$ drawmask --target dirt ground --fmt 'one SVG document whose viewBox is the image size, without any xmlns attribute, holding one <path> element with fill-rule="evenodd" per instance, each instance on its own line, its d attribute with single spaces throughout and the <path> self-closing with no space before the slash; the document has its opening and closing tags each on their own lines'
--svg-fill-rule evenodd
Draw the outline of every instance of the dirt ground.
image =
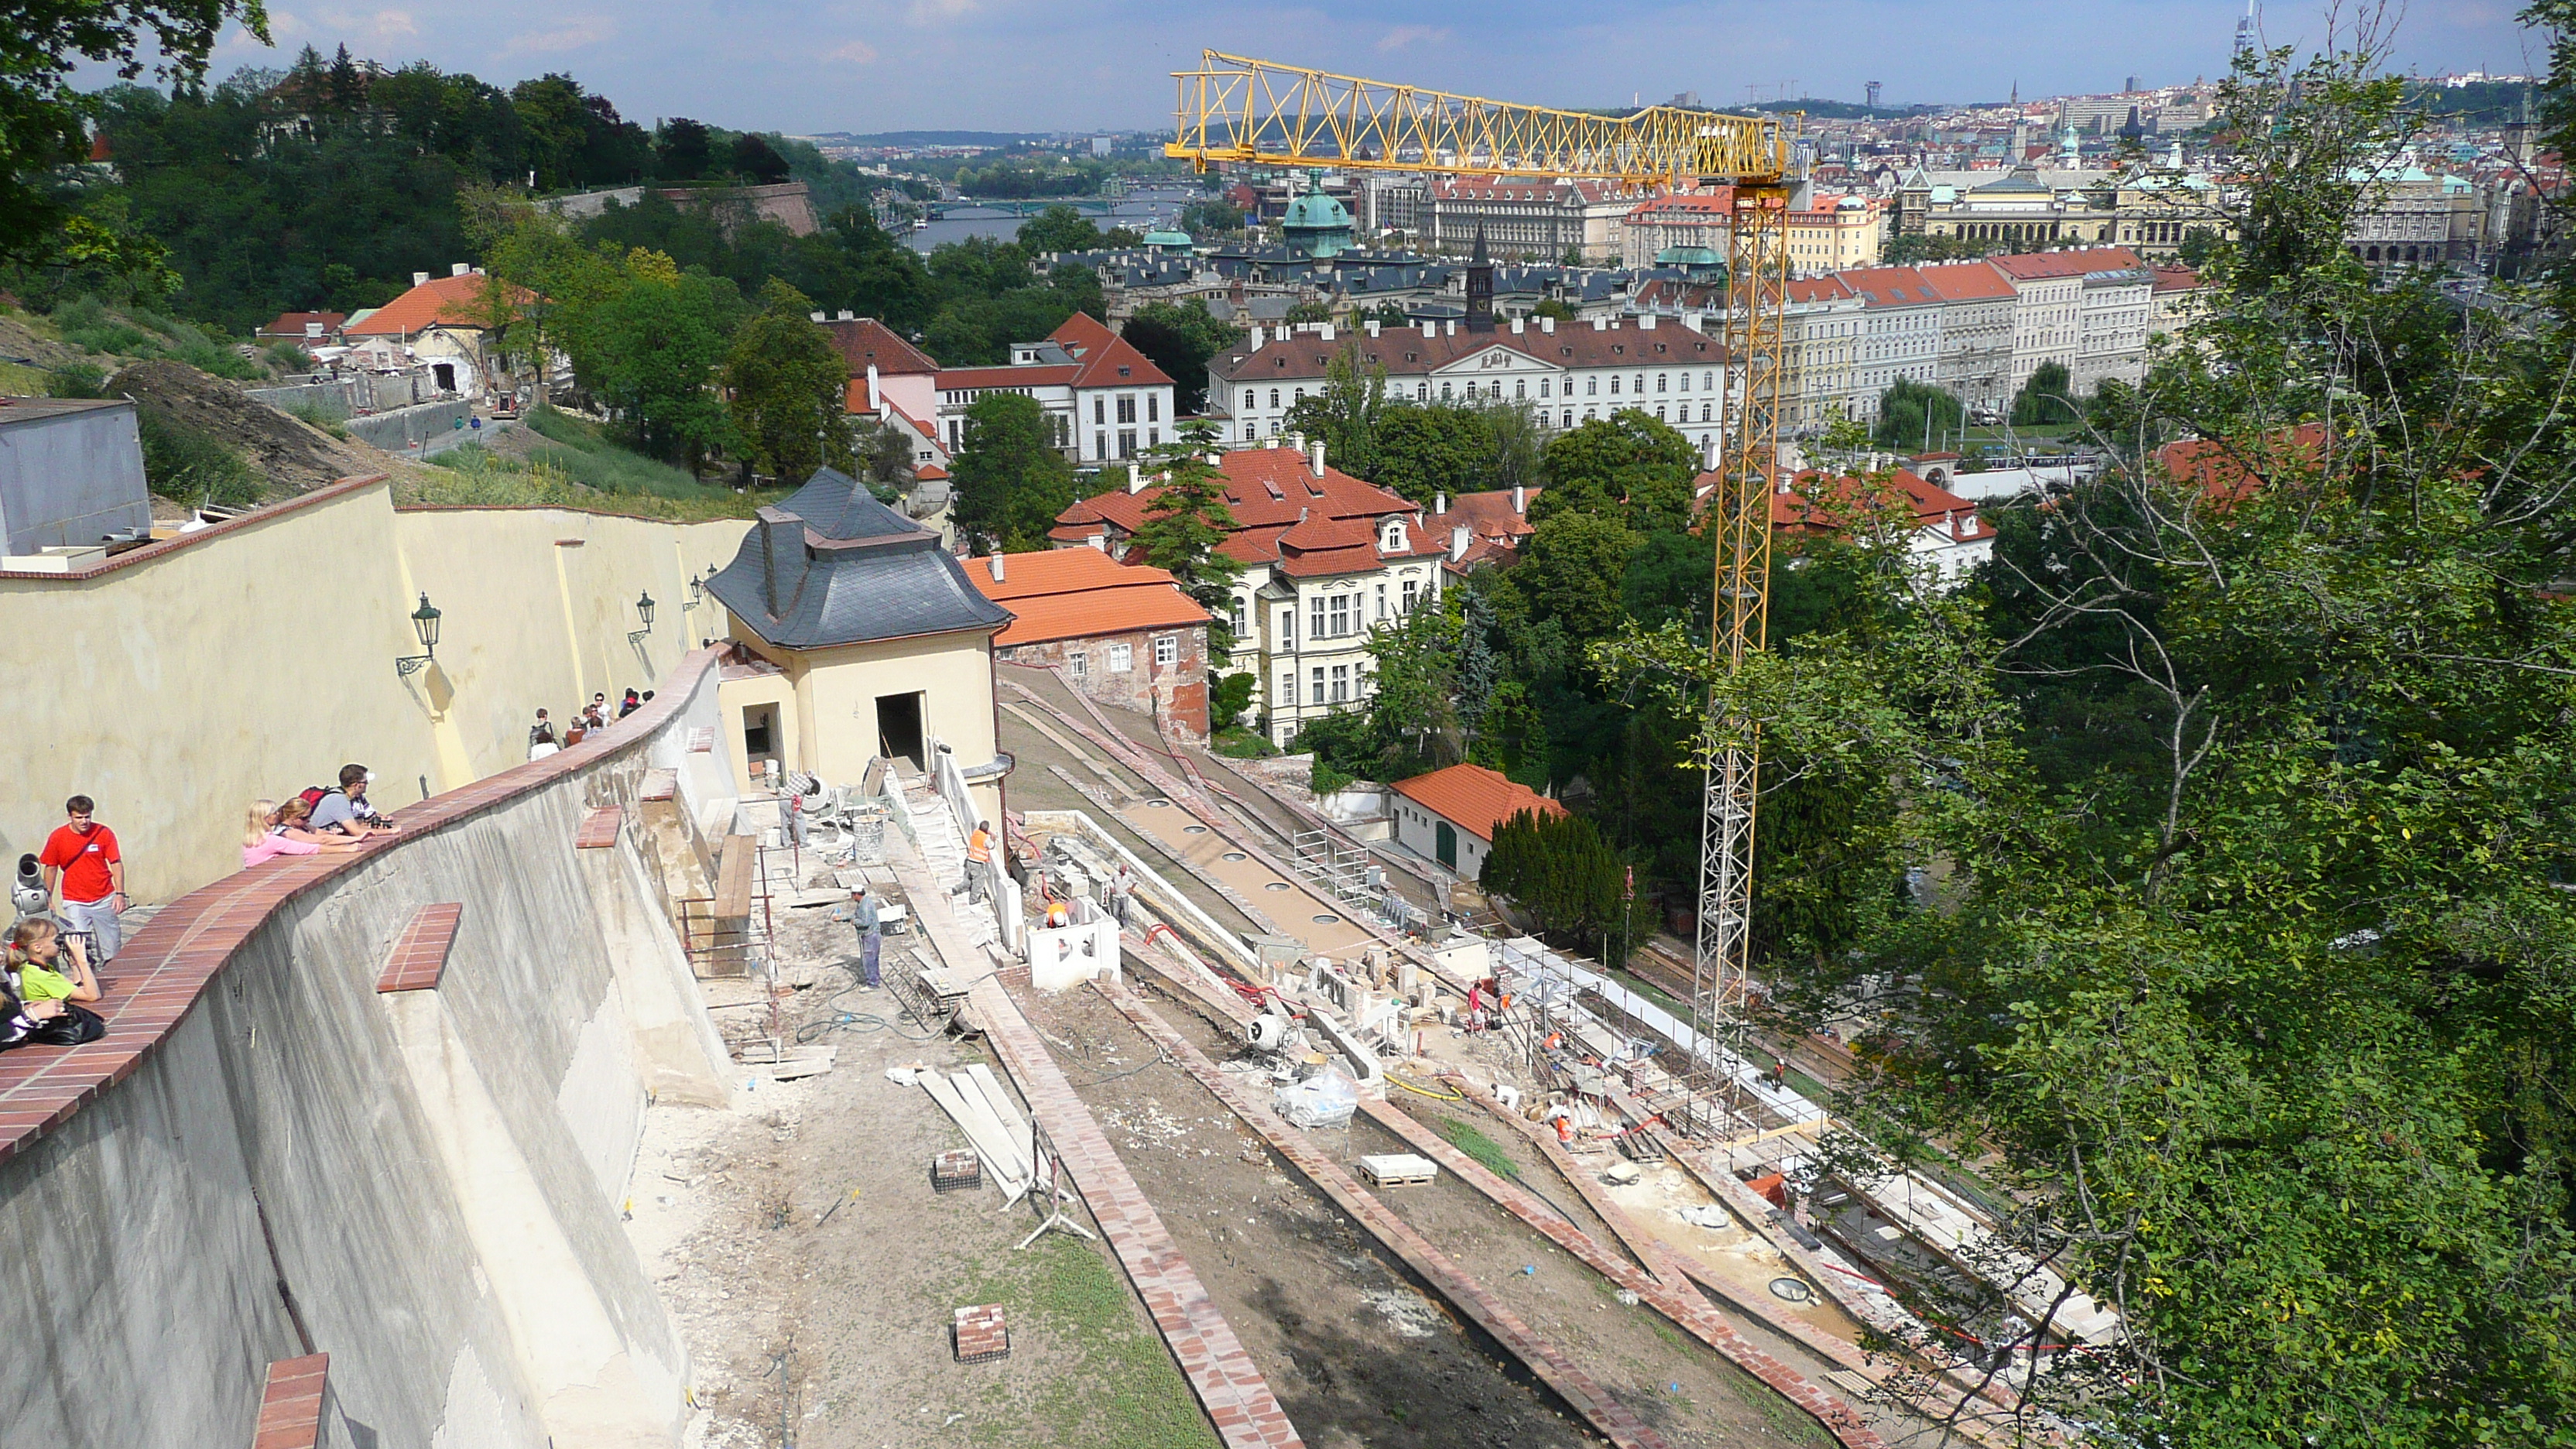
<svg viewBox="0 0 2576 1449">
<path fill-rule="evenodd" d="M 1590 1430 L 1476 1328 L 1463 1322 L 1319 1192 L 1297 1177 L 1219 1102 L 1096 994 L 1079 989 L 1022 1002 L 1060 1063 L 1308 1442 L 1326 1448 L 1426 1449 L 1487 1445 L 1526 1449 L 1591 1442 Z M 1213 1031 L 1168 1000 L 1156 1001 L 1164 1016 L 1224 1057 Z M 1348 1132 L 1319 1132 L 1336 1156 L 1356 1155 Z"/>
<path fill-rule="evenodd" d="M 839 1047 L 833 1071 L 783 1084 L 742 1068 L 750 1087 L 734 1112 L 665 1107 L 651 1112 L 632 1187 L 630 1232 L 672 1306 L 693 1359 L 693 1449 L 879 1449 L 883 1446 L 1043 1445 L 1199 1449 L 1218 1440 L 1117 1265 L 1096 1245 L 1056 1234 L 1014 1252 L 1037 1218 L 1026 1206 L 1004 1213 L 995 1187 L 938 1195 L 928 1183 L 930 1158 L 965 1141 L 922 1089 L 889 1082 L 887 1068 L 918 1063 L 955 1068 L 988 1058 L 971 1044 L 925 1035 L 897 1016 L 887 993 L 852 990 L 855 938 L 826 909 L 781 911 L 777 947 L 808 985 L 782 1005 L 788 1031 Z M 955 1307 L 1002 1302 L 1012 1335 L 1012 1356 L 995 1364 L 957 1365 L 948 1338 Z M 766 1012 L 755 984 L 709 983 L 718 1024 L 731 1038 L 755 1037 Z M 918 936 L 888 937 L 882 963 L 889 972 L 926 943 Z M 871 871 L 878 888 L 900 895 L 887 874 Z"/>
<path fill-rule="evenodd" d="M 249 397 L 235 385 L 178 362 L 154 359 L 127 366 L 108 381 L 109 392 L 131 395 L 139 405 L 244 453 L 275 490 L 296 495 L 354 475 L 409 470 L 413 465 L 356 440 L 338 438 Z"/>
</svg>

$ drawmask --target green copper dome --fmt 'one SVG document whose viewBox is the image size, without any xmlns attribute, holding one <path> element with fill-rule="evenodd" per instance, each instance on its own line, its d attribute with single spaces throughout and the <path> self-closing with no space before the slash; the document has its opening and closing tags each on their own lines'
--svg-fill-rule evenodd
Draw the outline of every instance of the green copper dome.
<svg viewBox="0 0 2576 1449">
<path fill-rule="evenodd" d="M 1282 231 L 1289 249 L 1317 259 L 1330 258 L 1353 244 L 1355 226 L 1349 212 L 1339 201 L 1323 192 L 1320 172 L 1309 172 L 1309 190 L 1291 201 L 1283 218 Z"/>
</svg>

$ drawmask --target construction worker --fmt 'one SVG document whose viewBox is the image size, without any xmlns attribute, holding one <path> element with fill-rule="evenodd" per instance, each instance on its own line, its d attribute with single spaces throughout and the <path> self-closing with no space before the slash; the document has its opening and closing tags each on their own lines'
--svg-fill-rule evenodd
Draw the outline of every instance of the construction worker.
<svg viewBox="0 0 2576 1449">
<path fill-rule="evenodd" d="M 880 986 L 880 958 L 882 938 L 882 918 L 879 905 L 863 883 L 852 890 L 852 921 L 859 938 L 862 954 L 862 988 L 872 990 Z"/>
<path fill-rule="evenodd" d="M 992 839 L 988 822 L 979 821 L 967 842 L 964 888 L 968 891 L 970 902 L 989 904 L 992 896 L 987 875 L 992 867 Z"/>
<path fill-rule="evenodd" d="M 1050 901 L 1045 912 L 1044 923 L 1047 929 L 1061 929 L 1071 924 L 1070 910 L 1067 902 L 1060 897 Z"/>
</svg>

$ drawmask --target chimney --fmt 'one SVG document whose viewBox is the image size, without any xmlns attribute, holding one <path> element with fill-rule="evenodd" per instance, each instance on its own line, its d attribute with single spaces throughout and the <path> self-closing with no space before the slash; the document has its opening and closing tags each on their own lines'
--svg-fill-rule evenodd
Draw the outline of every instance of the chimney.
<svg viewBox="0 0 2576 1449">
<path fill-rule="evenodd" d="M 1316 335 L 1319 341 L 1330 342 L 1335 340 L 1336 330 L 1333 324 L 1329 323 L 1319 324 Z"/>
<path fill-rule="evenodd" d="M 1125 492 L 1131 495 L 1141 492 L 1144 485 L 1142 473 L 1133 461 L 1127 463 L 1128 477 Z"/>
<path fill-rule="evenodd" d="M 1457 323 L 1455 319 L 1449 319 L 1443 323 L 1443 330 L 1445 334 L 1455 336 L 1457 329 Z"/>
<path fill-rule="evenodd" d="M 804 521 L 773 507 L 763 507 L 757 515 L 762 554 L 764 602 L 772 619 L 784 614 L 796 591 L 796 584 L 801 580 Z"/>
<path fill-rule="evenodd" d="M 1656 314 L 1646 313 L 1640 317 L 1639 324 L 1640 330 L 1652 330 L 1656 327 L 1658 319 Z"/>
<path fill-rule="evenodd" d="M 1524 318 L 1517 316 L 1511 319 L 1511 330 L 1514 335 L 1522 335 L 1525 331 L 1526 322 Z"/>
<path fill-rule="evenodd" d="M 1094 534 L 1088 537 L 1086 541 L 1089 547 L 1105 554 L 1106 550 L 1106 541 L 1105 534 Z"/>
<path fill-rule="evenodd" d="M 1279 444 L 1279 438 L 1275 433 L 1263 440 L 1265 450 L 1276 450 Z"/>
<path fill-rule="evenodd" d="M 1248 337 L 1249 351 L 1257 352 L 1264 346 L 1266 334 L 1263 326 L 1255 325 L 1250 328 Z"/>
<path fill-rule="evenodd" d="M 1556 318 L 1551 315 L 1539 318 L 1541 333 L 1552 335 L 1556 329 Z"/>
<path fill-rule="evenodd" d="M 866 366 L 865 377 L 867 388 L 867 395 L 870 405 L 881 409 L 885 407 L 879 388 L 879 372 L 876 364 L 871 362 Z"/>
<path fill-rule="evenodd" d="M 1449 503 L 1448 496 L 1444 491 L 1440 491 L 1435 494 L 1435 502 L 1433 512 L 1437 515 L 1445 516 L 1449 511 Z"/>
<path fill-rule="evenodd" d="M 1326 442 L 1320 438 L 1311 443 L 1311 470 L 1314 477 L 1319 480 L 1325 476 Z"/>
<path fill-rule="evenodd" d="M 425 271 L 416 271 L 412 274 L 414 287 L 426 285 L 430 278 L 430 274 Z"/>
<path fill-rule="evenodd" d="M 1381 334 L 1381 323 L 1376 320 L 1371 320 L 1365 323 L 1366 335 L 1372 339 L 1378 338 Z"/>
<path fill-rule="evenodd" d="M 469 263 L 452 263 L 450 276 L 455 277 L 470 275 L 474 270 Z"/>
<path fill-rule="evenodd" d="M 1592 319 L 1593 329 L 1597 332 L 1607 331 L 1611 330 L 1611 319 L 1604 317 L 1596 317 Z"/>
<path fill-rule="evenodd" d="M 1469 546 L 1471 535 L 1470 529 L 1464 525 L 1456 525 L 1450 530 L 1449 557 L 1452 563 L 1462 558 Z"/>
<path fill-rule="evenodd" d="M 998 552 L 988 556 L 988 564 L 992 581 L 996 583 L 1005 582 L 1005 556 Z"/>
<path fill-rule="evenodd" d="M 809 313 L 809 320 L 818 324 L 826 322 L 829 314 L 821 310 L 815 310 Z"/>
<path fill-rule="evenodd" d="M 840 309 L 836 315 L 836 320 L 843 321 L 855 320 L 855 313 L 850 309 Z"/>
<path fill-rule="evenodd" d="M 1308 520 L 1311 506 L 1301 505 L 1299 519 L 1298 521 L 1301 525 Z"/>
<path fill-rule="evenodd" d="M 1420 324 L 1420 331 L 1425 338 L 1433 338 L 1438 335 L 1437 322 L 1426 321 Z"/>
<path fill-rule="evenodd" d="M 1516 484 L 1513 489 L 1513 505 L 1516 515 L 1526 515 L 1526 485 Z"/>
</svg>

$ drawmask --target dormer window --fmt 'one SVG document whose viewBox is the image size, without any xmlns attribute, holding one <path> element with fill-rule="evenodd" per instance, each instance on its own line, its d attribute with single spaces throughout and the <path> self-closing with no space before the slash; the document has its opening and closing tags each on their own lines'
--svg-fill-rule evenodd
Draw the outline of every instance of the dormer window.
<svg viewBox="0 0 2576 1449">
<path fill-rule="evenodd" d="M 1404 531 L 1400 519 L 1390 518 L 1384 522 L 1381 535 L 1381 552 L 1394 553 L 1402 551 L 1404 544 Z"/>
</svg>

